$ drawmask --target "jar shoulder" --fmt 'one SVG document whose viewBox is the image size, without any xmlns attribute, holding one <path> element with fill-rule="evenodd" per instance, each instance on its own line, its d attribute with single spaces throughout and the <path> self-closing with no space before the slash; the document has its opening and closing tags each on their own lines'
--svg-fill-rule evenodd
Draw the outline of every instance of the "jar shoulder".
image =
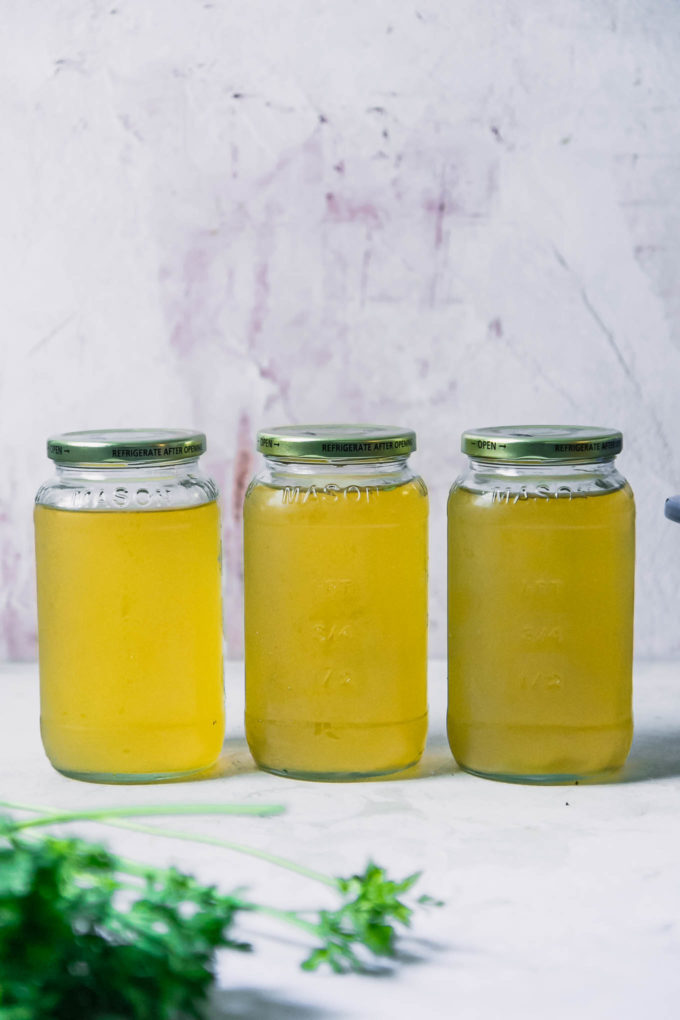
<svg viewBox="0 0 680 1020">
<path fill-rule="evenodd" d="M 61 474 L 49 479 L 39 487 L 34 504 L 63 510 L 86 511 L 144 511 L 181 509 L 208 504 L 217 500 L 218 491 L 213 479 L 199 471 L 185 472 L 165 472 L 155 474 L 151 472 L 126 473 L 97 472 Z"/>
<path fill-rule="evenodd" d="M 555 499 L 570 500 L 585 497 L 599 497 L 619 493 L 619 501 L 634 504 L 633 492 L 625 477 L 612 465 L 575 467 L 552 465 L 544 469 L 523 467 L 514 469 L 470 469 L 458 476 L 449 490 L 449 506 L 468 501 L 472 497 L 483 506 L 487 503 L 496 504 L 517 503 L 528 500 L 550 501 Z"/>
<path fill-rule="evenodd" d="M 253 478 L 246 492 L 244 504 L 244 515 L 246 519 L 253 515 L 265 512 L 287 512 L 304 509 L 318 515 L 327 507 L 329 513 L 353 512 L 361 508 L 398 512 L 398 508 L 418 507 L 422 513 L 428 514 L 428 490 L 422 478 L 412 473 L 406 477 L 398 479 L 329 476 L 320 473 L 313 476 L 301 477 L 297 476 L 273 477 L 268 472 L 261 472 Z"/>
</svg>

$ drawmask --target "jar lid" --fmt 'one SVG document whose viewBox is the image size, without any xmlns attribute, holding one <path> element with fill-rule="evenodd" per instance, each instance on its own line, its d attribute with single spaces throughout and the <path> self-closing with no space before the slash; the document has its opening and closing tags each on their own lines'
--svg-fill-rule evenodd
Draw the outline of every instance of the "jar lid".
<svg viewBox="0 0 680 1020">
<path fill-rule="evenodd" d="M 196 458 L 206 451 L 206 439 L 205 434 L 183 429 L 106 429 L 68 432 L 51 436 L 47 442 L 47 456 L 57 463 L 100 466 L 104 465 L 127 466 L 133 464 L 171 463 Z"/>
<path fill-rule="evenodd" d="M 476 459 L 510 462 L 525 461 L 591 461 L 612 459 L 622 450 L 622 432 L 602 427 L 574 426 L 531 425 L 526 426 L 504 426 L 467 430 L 462 434 L 461 448 L 464 453 Z"/>
<path fill-rule="evenodd" d="M 257 435 L 257 450 L 268 457 L 285 460 L 328 461 L 385 460 L 406 457 L 416 449 L 416 432 L 391 426 L 334 424 L 302 425 L 276 427 L 259 431 Z"/>
<path fill-rule="evenodd" d="M 680 523 L 680 496 L 669 497 L 666 501 L 664 511 L 666 517 L 672 521 Z"/>
</svg>

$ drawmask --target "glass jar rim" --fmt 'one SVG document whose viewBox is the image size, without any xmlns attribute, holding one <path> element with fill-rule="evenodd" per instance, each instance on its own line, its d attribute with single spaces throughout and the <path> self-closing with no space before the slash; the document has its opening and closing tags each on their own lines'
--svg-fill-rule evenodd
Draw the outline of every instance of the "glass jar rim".
<svg viewBox="0 0 680 1020">
<path fill-rule="evenodd" d="M 174 463 L 197 458 L 206 451 L 206 435 L 190 429 L 151 428 L 131 428 L 127 429 L 98 429 L 67 432 L 50 436 L 47 441 L 47 456 L 58 464 L 100 467 L 104 466 L 123 467 L 140 464 L 151 464 Z"/>
<path fill-rule="evenodd" d="M 476 460 L 503 462 L 558 462 L 595 461 L 613 458 L 621 452 L 623 443 L 622 433 L 614 429 L 595 426 L 549 425 L 520 425 L 489 427 L 466 430 L 461 435 L 461 451 Z"/>
<path fill-rule="evenodd" d="M 365 424 L 314 424 L 281 426 L 260 430 L 257 434 L 257 450 L 266 457 L 280 460 L 325 462 L 366 460 L 375 461 L 406 458 L 416 449 L 416 435 L 414 431 L 397 427 Z"/>
</svg>

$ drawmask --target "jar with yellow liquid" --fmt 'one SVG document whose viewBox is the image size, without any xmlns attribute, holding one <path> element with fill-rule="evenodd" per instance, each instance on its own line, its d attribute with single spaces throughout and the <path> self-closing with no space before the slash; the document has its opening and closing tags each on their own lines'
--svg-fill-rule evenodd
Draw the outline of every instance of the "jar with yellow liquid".
<svg viewBox="0 0 680 1020">
<path fill-rule="evenodd" d="M 216 762 L 224 736 L 220 532 L 216 485 L 199 468 L 198 459 L 205 449 L 205 436 L 191 431 L 142 429 L 72 432 L 49 438 L 46 450 L 56 466 L 56 476 L 44 484 L 36 495 L 35 518 L 42 740 L 52 765 L 68 777 L 101 782 L 146 782 L 194 774 Z"/>
<path fill-rule="evenodd" d="M 249 486 L 244 505 L 245 576 L 246 735 L 252 754 L 261 768 L 281 775 L 320 780 L 342 780 L 381 775 L 403 770 L 420 760 L 426 737 L 427 525 L 428 503 L 426 487 L 407 462 L 417 443 L 413 431 L 378 426 L 316 425 L 282 427 L 260 432 L 256 443 L 266 465 Z"/>
<path fill-rule="evenodd" d="M 448 504 L 448 597 L 449 683 L 448 736 L 454 756 L 463 769 L 486 777 L 523 782 L 573 781 L 609 772 L 623 765 L 632 740 L 631 686 L 632 674 L 634 566 L 634 504 L 632 491 L 613 461 L 622 448 L 622 433 L 597 427 L 521 426 L 477 429 L 463 433 L 462 449 L 470 459 L 468 470 L 452 486 Z"/>
</svg>

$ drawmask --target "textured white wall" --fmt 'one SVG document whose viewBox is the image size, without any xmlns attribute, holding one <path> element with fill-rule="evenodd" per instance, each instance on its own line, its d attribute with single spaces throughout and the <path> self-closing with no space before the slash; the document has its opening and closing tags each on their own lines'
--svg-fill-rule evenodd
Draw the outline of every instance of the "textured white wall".
<svg viewBox="0 0 680 1020">
<path fill-rule="evenodd" d="M 240 503 L 254 465 L 253 434 L 259 425 L 306 421 L 370 420 L 416 427 L 421 448 L 416 460 L 432 494 L 432 652 L 445 652 L 444 506 L 447 488 L 459 469 L 458 435 L 465 426 L 525 422 L 595 423 L 620 427 L 626 439 L 621 465 L 637 492 L 639 508 L 637 651 L 661 655 L 679 650 L 680 528 L 662 518 L 664 496 L 680 489 L 676 401 L 680 379 L 680 7 L 675 0 L 362 0 L 144 0 L 4 0 L 0 44 L 2 337 L 0 359 L 0 418 L 5 451 L 0 496 L 0 654 L 15 659 L 35 655 L 31 501 L 49 467 L 43 452 L 47 433 L 79 427 L 188 424 L 207 430 L 211 450 L 205 461 L 221 487 L 224 503 L 228 633 L 232 655 L 240 652 Z"/>
</svg>

